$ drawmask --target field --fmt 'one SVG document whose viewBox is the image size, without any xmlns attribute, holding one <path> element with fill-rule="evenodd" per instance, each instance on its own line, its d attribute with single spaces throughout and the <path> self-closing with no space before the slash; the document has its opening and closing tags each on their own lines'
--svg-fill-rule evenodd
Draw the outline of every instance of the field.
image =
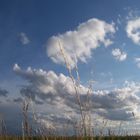
<svg viewBox="0 0 140 140">
<path fill-rule="evenodd" d="M 52 0 L 48 0 L 37 10 L 32 4 L 25 4 L 31 8 L 23 8 L 19 6 L 26 2 L 21 0 L 17 6 L 17 0 L 8 6 L 3 7 L 0 0 L 1 7 L 0 12 L 0 27 L 6 24 L 5 29 L 0 29 L 0 47 L 4 47 L 0 51 L 0 136 L 0 140 L 140 140 L 140 76 L 139 72 L 140 66 L 140 49 L 135 46 L 131 48 L 132 44 L 140 46 L 140 13 L 130 8 L 131 4 L 120 9 L 120 4 L 116 10 L 116 3 L 124 4 L 121 2 L 115 2 L 111 0 L 112 5 L 98 2 L 101 0 L 89 0 L 93 5 L 92 9 L 88 7 L 92 5 L 85 0 L 85 5 L 83 2 L 83 7 L 79 13 L 79 19 L 70 17 L 78 16 L 77 12 L 82 4 L 81 0 L 71 0 L 73 7 L 68 1 L 64 0 L 50 4 Z M 114 10 L 120 11 L 125 10 L 124 15 L 118 13 L 114 17 Z M 92 11 L 93 15 L 87 14 L 84 7 L 87 3 L 87 11 Z M 9 21 L 5 21 L 10 12 Z M 135 6 L 140 5 L 136 1 Z M 35 13 L 42 10 L 43 13 Z M 99 5 L 103 6 L 103 8 L 99 8 Z M 25 9 L 19 14 L 21 9 Z M 18 46 L 28 46 L 26 47 L 16 47 Z M 11 11 L 7 8 L 12 7 Z M 104 19 L 98 19 L 99 16 Z M 66 12 L 69 8 L 70 12 Z M 61 20 L 60 16 L 64 16 Z M 21 24 L 18 28 L 17 24 Z M 44 6 L 44 11 L 41 7 Z M 99 12 L 99 15 L 94 15 Z M 105 5 L 106 10 L 103 9 Z M 35 6 L 41 5 L 40 3 Z"/>
<path fill-rule="evenodd" d="M 2 136 L 4 137 L 0 137 L 0 140 L 139 140 L 140 138 L 140 136 L 112 136 L 108 137 L 110 136 L 102 137 L 73 137 L 75 136 L 71 137 L 49 137 L 45 136 L 37 137 L 23 137 L 25 138 L 18 136 L 20 137 L 14 136 Z"/>
</svg>

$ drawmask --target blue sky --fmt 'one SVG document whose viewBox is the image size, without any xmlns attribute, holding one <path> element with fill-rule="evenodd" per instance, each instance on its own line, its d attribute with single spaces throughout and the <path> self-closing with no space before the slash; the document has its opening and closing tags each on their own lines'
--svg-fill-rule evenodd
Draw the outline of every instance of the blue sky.
<svg viewBox="0 0 140 140">
<path fill-rule="evenodd" d="M 0 0 L 0 74 L 0 90 L 1 95 L 5 95 L 3 90 L 7 90 L 8 94 L 8 97 L 1 97 L 4 102 L 0 104 L 5 104 L 6 100 L 11 100 L 9 104 L 14 104 L 13 100 L 19 97 L 26 96 L 26 94 L 21 92 L 23 88 L 25 89 L 29 88 L 38 89 L 46 95 L 47 91 L 45 87 L 49 87 L 45 82 L 39 81 L 42 77 L 39 79 L 35 76 L 46 75 L 38 70 L 41 69 L 47 72 L 52 71 L 51 76 L 57 74 L 58 78 L 63 78 L 58 74 L 62 73 L 64 76 L 69 76 L 66 68 L 65 68 L 60 56 L 51 56 L 55 54 L 55 40 L 53 37 L 60 39 L 63 44 L 64 49 L 68 55 L 72 53 L 70 47 L 66 45 L 69 44 L 69 40 L 73 39 L 72 45 L 82 51 L 76 59 L 81 79 L 82 86 L 86 87 L 89 80 L 95 80 L 94 89 L 99 90 L 108 90 L 108 92 L 115 93 L 121 90 L 125 91 L 123 86 L 127 84 L 128 87 L 134 89 L 139 93 L 140 75 L 139 73 L 140 69 L 140 29 L 139 31 L 140 25 L 140 1 L 138 0 L 95 0 L 72 0 L 68 1 L 64 0 L 43 0 L 39 1 L 29 0 L 31 1 L 23 0 L 15 0 L 11 1 L 5 0 Z M 76 35 L 89 34 L 89 32 L 80 26 L 84 23 L 84 27 L 90 29 L 87 24 L 90 23 L 92 27 L 90 34 L 98 38 L 95 40 L 97 44 L 93 41 L 88 40 L 89 46 L 84 45 L 84 49 L 74 44 L 74 41 L 78 40 L 81 44 L 83 39 L 74 39 L 78 36 L 73 36 L 76 31 Z M 105 35 L 102 33 L 97 36 L 96 26 L 100 28 L 101 23 L 101 28 L 105 29 Z M 47 104 L 47 98 L 44 102 L 41 94 L 36 93 L 36 98 Z M 70 30 L 72 35 L 67 38 L 66 33 Z M 125 95 L 126 103 L 129 99 L 129 93 Z M 110 119 L 110 117 L 102 114 L 95 112 L 99 115 Z M 88 48 L 90 48 L 91 57 L 89 57 Z M 108 39 L 111 43 L 106 46 Z M 86 64 L 83 60 L 83 56 L 86 60 Z M 59 60 L 56 63 L 53 59 Z M 136 106 L 139 107 L 139 101 Z M 85 56 L 84 52 L 88 52 Z M 42 84 L 40 88 L 39 82 Z M 139 114 L 139 110 L 135 111 Z M 52 42 L 49 44 L 50 39 Z M 50 48 L 54 48 L 51 51 Z M 127 103 L 127 106 L 131 107 Z M 12 110 L 15 110 L 14 106 Z M 57 109 L 56 112 L 60 112 Z M 30 68 L 26 71 L 29 66 Z M 28 73 L 33 72 L 34 74 Z M 47 109 L 45 112 L 48 113 Z M 138 99 L 139 95 L 137 95 Z"/>
<path fill-rule="evenodd" d="M 38 2 L 28 1 L 30 2 L 22 1 L 15 1 L 13 2 L 1 1 L 1 10 L 0 14 L 1 26 L 1 30 L 0 34 L 1 38 L 0 44 L 1 48 L 0 54 L 1 58 L 0 61 L 1 73 L 3 73 L 0 78 L 2 82 L 2 80 L 14 78 L 14 75 L 11 69 L 14 63 L 17 63 L 23 67 L 31 66 L 35 68 L 54 69 L 55 71 L 62 72 L 64 71 L 64 69 L 52 63 L 46 54 L 46 49 L 44 46 L 50 36 L 63 33 L 69 30 L 73 30 L 81 23 L 86 21 L 91 18 L 96 18 L 104 20 L 107 22 L 116 22 L 120 14 L 124 18 L 128 16 L 129 8 L 132 9 L 137 10 L 138 1 L 133 2 L 131 1 L 114 1 L 116 2 L 109 1 L 106 5 L 105 1 L 77 1 L 73 1 L 69 2 L 63 1 L 58 2 L 56 1 L 44 1 Z M 122 48 L 129 53 L 130 51 L 129 57 L 139 56 L 138 49 L 137 45 L 133 44 L 132 41 L 127 38 L 125 30 L 125 22 L 124 20 L 115 36 L 114 43 L 110 48 L 104 50 L 104 48 L 102 47 L 94 52 L 93 58 L 88 61 L 92 64 L 81 67 L 82 71 L 86 66 L 86 70 L 94 69 L 98 72 L 96 73 L 113 71 L 115 77 L 118 78 L 122 77 L 126 78 L 139 72 L 137 68 L 133 64 L 132 59 L 128 62 L 123 62 L 123 64 L 114 61 L 111 57 L 109 52 L 113 47 Z M 21 32 L 24 32 L 28 37 L 31 43 L 24 45 L 20 42 L 18 37 Z M 89 72 L 85 73 L 80 75 L 86 82 L 90 77 Z M 114 67 L 119 67 L 119 71 L 113 68 Z M 122 43 L 126 43 L 126 47 L 123 47 Z M 130 70 L 130 64 L 134 69 Z M 120 70 L 122 74 L 118 74 Z M 101 62 L 104 60 L 106 62 Z"/>
</svg>

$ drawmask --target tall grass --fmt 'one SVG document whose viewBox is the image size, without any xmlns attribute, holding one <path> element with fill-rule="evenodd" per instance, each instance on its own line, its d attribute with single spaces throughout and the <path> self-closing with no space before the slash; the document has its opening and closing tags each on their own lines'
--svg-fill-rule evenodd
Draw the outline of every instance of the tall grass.
<svg viewBox="0 0 140 140">
<path fill-rule="evenodd" d="M 76 73 L 76 79 L 73 75 L 73 72 L 71 68 L 71 64 L 69 63 L 64 49 L 60 41 L 59 42 L 59 46 L 60 52 L 63 58 L 70 78 L 73 84 L 73 86 L 75 93 L 74 97 L 78 106 L 80 114 L 80 119 L 78 120 L 73 120 L 73 123 L 69 124 L 70 123 L 68 121 L 66 124 L 62 124 L 63 128 L 63 136 L 58 135 L 58 132 L 52 129 L 47 129 L 43 127 L 37 128 L 32 128 L 30 123 L 29 120 L 29 107 L 31 103 L 31 102 L 30 98 L 25 100 L 22 105 L 22 110 L 23 120 L 21 124 L 22 134 L 21 136 L 12 136 L 8 135 L 6 126 L 5 122 L 1 118 L 0 123 L 0 140 L 138 140 L 139 138 L 139 133 L 137 129 L 137 135 L 133 136 L 128 136 L 126 131 L 124 135 L 126 136 L 121 136 L 122 130 L 122 126 L 123 122 L 120 122 L 118 132 L 117 134 L 113 129 L 107 127 L 109 121 L 103 120 L 101 128 L 98 130 L 99 134 L 98 137 L 94 131 L 97 128 L 93 128 L 92 124 L 91 107 L 91 102 L 90 97 L 93 90 L 92 87 L 92 82 L 89 83 L 89 85 L 86 96 L 86 99 L 84 103 L 81 101 L 80 90 L 80 77 L 77 65 L 75 64 L 74 72 Z M 67 130 L 68 126 L 68 125 L 72 125 L 74 132 L 74 136 L 68 136 Z M 34 123 L 36 122 L 37 118 L 34 108 L 32 111 L 33 116 L 32 118 Z M 135 120 L 135 115 L 133 112 L 132 114 Z M 106 130 L 106 137 L 104 134 L 105 128 Z M 94 127 L 98 127 L 98 124 L 95 126 Z"/>
</svg>

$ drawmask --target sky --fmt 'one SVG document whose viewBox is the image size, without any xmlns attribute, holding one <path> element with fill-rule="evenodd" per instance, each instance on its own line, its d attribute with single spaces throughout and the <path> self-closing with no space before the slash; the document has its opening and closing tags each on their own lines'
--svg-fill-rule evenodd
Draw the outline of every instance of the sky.
<svg viewBox="0 0 140 140">
<path fill-rule="evenodd" d="M 136 124 L 139 130 L 140 116 L 140 66 L 140 0 L 69 0 L 42 0 L 38 1 L 16 0 L 11 1 L 5 0 L 0 0 L 0 114 L 1 118 L 5 120 L 10 133 L 18 133 L 19 128 L 21 128 L 22 118 L 22 103 L 24 99 L 30 97 L 31 102 L 30 117 L 31 118 L 34 107 L 37 115 L 36 123 L 42 126 L 48 127 L 58 126 L 64 122 L 70 121 L 72 122 L 75 117 L 78 121 L 79 113 L 77 104 L 74 97 L 75 93 L 72 80 L 66 67 L 66 62 L 75 79 L 76 87 L 78 88 L 81 101 L 84 105 L 89 85 L 89 83 L 93 82 L 91 93 L 91 113 L 94 121 L 96 119 L 97 123 L 101 124 L 103 119 L 112 122 L 108 127 L 118 126 L 119 122 L 123 122 L 125 128 L 134 129 L 133 124 Z M 76 66 L 80 76 L 80 83 L 76 79 Z"/>
</svg>

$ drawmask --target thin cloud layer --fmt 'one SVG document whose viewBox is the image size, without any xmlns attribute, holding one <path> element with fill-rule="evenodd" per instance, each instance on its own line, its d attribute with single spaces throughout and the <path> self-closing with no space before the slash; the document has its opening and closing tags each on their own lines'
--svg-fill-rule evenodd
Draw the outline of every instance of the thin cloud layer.
<svg viewBox="0 0 140 140">
<path fill-rule="evenodd" d="M 20 42 L 24 45 L 26 45 L 30 43 L 30 41 L 27 35 L 23 32 L 21 32 L 19 36 Z"/>
<path fill-rule="evenodd" d="M 68 31 L 63 34 L 60 34 L 56 36 L 52 36 L 49 40 L 47 44 L 47 50 L 48 58 L 49 56 L 52 60 L 54 62 L 58 64 L 65 64 L 65 60 L 64 59 L 61 51 L 60 50 L 61 46 L 63 48 L 63 52 L 65 56 L 67 61 L 71 67 L 72 68 L 74 68 L 76 64 L 80 61 L 85 63 L 89 57 L 90 58 L 92 55 L 92 50 L 97 48 L 98 47 L 102 44 L 105 46 L 108 46 L 112 44 L 113 43 L 111 39 L 108 36 L 108 34 L 114 34 L 115 32 L 114 24 L 109 24 L 104 21 L 94 18 L 89 20 L 86 22 L 82 23 L 73 31 Z"/>
<path fill-rule="evenodd" d="M 73 112 L 77 117 L 79 113 L 79 112 L 77 103 L 75 97 L 75 92 L 72 81 L 71 81 L 70 77 L 60 74 L 58 75 L 52 71 L 46 71 L 29 68 L 25 71 L 21 69 L 18 65 L 15 65 L 14 69 L 15 73 L 23 78 L 28 81 L 28 85 L 24 85 L 22 89 L 21 90 L 21 95 L 25 97 L 25 96 L 30 98 L 34 101 L 36 102 L 36 101 L 40 100 L 49 107 L 54 108 L 52 113 L 54 113 L 56 117 L 58 113 L 59 115 L 58 121 L 59 120 L 61 120 L 66 112 Z M 140 84 L 132 82 L 133 83 L 128 83 L 124 87 L 112 90 L 108 90 L 92 91 L 90 97 L 91 100 L 90 107 L 93 116 L 96 114 L 106 119 L 113 120 L 123 120 L 125 121 L 134 119 L 132 113 L 134 113 L 136 119 L 139 119 L 140 115 L 138 110 L 140 103 L 139 93 L 140 91 Z M 88 88 L 82 85 L 80 85 L 79 89 L 79 93 L 81 100 L 82 104 L 86 104 L 87 94 Z M 47 110 L 43 112 L 47 114 L 48 114 L 49 110 Z"/>
<path fill-rule="evenodd" d="M 138 57 L 136 58 L 134 58 L 134 62 L 135 62 L 138 68 L 140 68 L 140 58 Z"/>
<path fill-rule="evenodd" d="M 7 97 L 8 95 L 8 91 L 4 89 L 0 88 L 0 96 Z"/>
<path fill-rule="evenodd" d="M 129 20 L 127 23 L 126 29 L 127 35 L 131 40 L 132 38 L 132 40 L 135 44 L 140 45 L 140 18 L 136 18 L 136 19 Z"/>
<path fill-rule="evenodd" d="M 127 53 L 122 51 L 118 48 L 112 50 L 112 54 L 116 60 L 121 61 L 127 60 L 126 59 L 127 57 Z"/>
</svg>

